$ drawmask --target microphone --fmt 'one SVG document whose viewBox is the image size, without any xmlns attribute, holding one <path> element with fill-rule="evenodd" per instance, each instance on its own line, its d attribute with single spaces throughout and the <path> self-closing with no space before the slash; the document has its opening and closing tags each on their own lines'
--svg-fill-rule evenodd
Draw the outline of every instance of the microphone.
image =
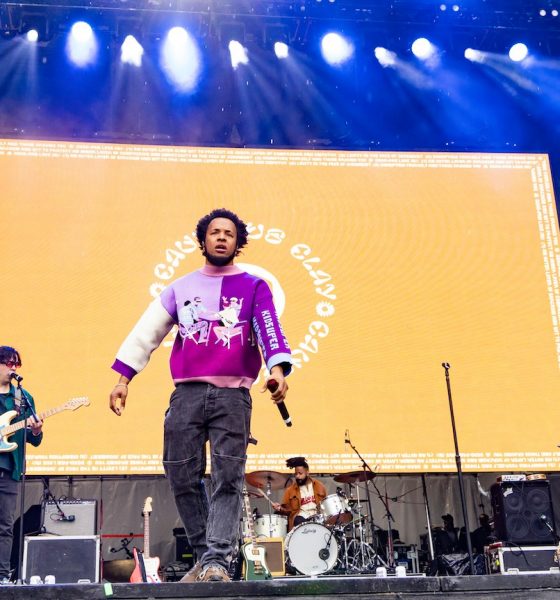
<svg viewBox="0 0 560 600">
<path fill-rule="evenodd" d="M 282 402 L 276 404 L 283 420 L 287 427 L 292 427 L 292 421 L 284 401 L 280 401 Z M 278 387 L 278 382 L 274 379 L 269 379 L 267 383 L 267 389 L 273 393 Z"/>
<path fill-rule="evenodd" d="M 20 383 L 23 379 L 23 377 L 14 372 L 13 371 L 10 375 L 10 379 L 14 379 L 17 383 Z"/>
<path fill-rule="evenodd" d="M 543 514 L 541 514 L 539 518 L 540 518 L 541 522 L 542 520 L 546 526 L 549 530 L 550 532 L 554 533 L 554 529 L 553 528 L 549 522 L 547 516 Z"/>
<path fill-rule="evenodd" d="M 346 499 L 347 497 L 346 493 L 343 491 L 341 487 L 337 487 L 336 490 L 336 492 L 338 496 L 343 498 Z"/>
<path fill-rule="evenodd" d="M 64 522 L 74 522 L 75 520 L 75 515 L 65 515 L 63 514 L 59 520 L 59 521 Z"/>
<path fill-rule="evenodd" d="M 345 431 L 345 442 L 346 444 L 350 444 L 351 443 L 349 435 L 349 431 L 347 428 Z"/>
</svg>

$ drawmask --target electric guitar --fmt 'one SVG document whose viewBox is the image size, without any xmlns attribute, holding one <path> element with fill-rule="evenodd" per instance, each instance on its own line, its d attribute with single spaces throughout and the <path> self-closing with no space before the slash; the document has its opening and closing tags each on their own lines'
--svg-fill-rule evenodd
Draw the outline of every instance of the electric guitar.
<svg viewBox="0 0 560 600">
<path fill-rule="evenodd" d="M 157 557 L 150 557 L 149 520 L 152 509 L 152 497 L 147 497 L 145 501 L 142 513 L 144 518 L 144 548 L 143 552 L 139 551 L 134 547 L 133 550 L 135 565 L 134 569 L 130 577 L 130 582 L 135 583 L 147 582 L 148 583 L 162 583 L 158 573 L 160 565 L 160 559 Z"/>
<path fill-rule="evenodd" d="M 245 512 L 247 517 L 249 533 L 251 541 L 242 545 L 241 550 L 244 561 L 244 579 L 248 581 L 272 579 L 272 576 L 266 564 L 265 555 L 265 549 L 261 546 L 257 546 L 256 537 L 254 532 L 252 514 L 247 491 L 244 485 L 243 490 Z"/>
<path fill-rule="evenodd" d="M 6 412 L 0 416 L 0 452 L 10 452 L 17 448 L 17 443 L 8 441 L 7 438 L 20 429 L 24 428 L 33 418 L 29 418 L 10 425 L 10 423 L 19 413 L 15 410 L 11 410 Z M 70 400 L 60 407 L 51 409 L 37 415 L 41 421 L 48 417 L 52 416 L 65 410 L 75 410 L 82 406 L 89 406 L 90 402 L 87 397 L 77 397 Z"/>
</svg>

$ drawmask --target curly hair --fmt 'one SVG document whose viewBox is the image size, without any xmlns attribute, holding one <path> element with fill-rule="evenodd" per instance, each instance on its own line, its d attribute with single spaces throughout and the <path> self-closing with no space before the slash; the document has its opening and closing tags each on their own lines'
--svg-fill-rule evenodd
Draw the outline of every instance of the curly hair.
<svg viewBox="0 0 560 600">
<path fill-rule="evenodd" d="M 308 463 L 304 457 L 293 457 L 286 460 L 286 466 L 289 468 L 304 467 L 305 469 L 309 469 Z"/>
<path fill-rule="evenodd" d="M 248 244 L 248 233 L 246 224 L 234 213 L 224 208 L 220 209 L 216 209 L 201 218 L 198 222 L 196 228 L 196 236 L 201 250 L 204 251 L 204 244 L 208 227 L 212 220 L 219 218 L 223 218 L 228 219 L 233 222 L 236 227 L 237 235 L 237 242 L 235 256 L 239 255 L 241 249 Z"/>
<path fill-rule="evenodd" d="M 15 348 L 8 346 L 0 346 L 0 363 L 4 364 L 9 361 L 15 361 L 19 367 L 22 363 L 20 354 Z"/>
</svg>

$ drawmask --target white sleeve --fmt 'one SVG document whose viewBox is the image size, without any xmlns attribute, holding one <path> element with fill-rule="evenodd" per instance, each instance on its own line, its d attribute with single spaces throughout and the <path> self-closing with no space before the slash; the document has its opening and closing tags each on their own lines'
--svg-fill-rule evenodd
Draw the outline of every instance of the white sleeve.
<svg viewBox="0 0 560 600">
<path fill-rule="evenodd" d="M 132 368 L 136 373 L 140 372 L 147 364 L 152 352 L 158 347 L 169 332 L 175 323 L 173 318 L 169 314 L 163 306 L 160 299 L 156 298 L 148 307 L 122 344 L 117 353 L 117 360 Z"/>
</svg>

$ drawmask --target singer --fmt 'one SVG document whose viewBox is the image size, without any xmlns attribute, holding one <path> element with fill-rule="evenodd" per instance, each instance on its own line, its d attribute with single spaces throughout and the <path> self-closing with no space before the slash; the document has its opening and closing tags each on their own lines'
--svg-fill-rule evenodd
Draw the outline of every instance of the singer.
<svg viewBox="0 0 560 600">
<path fill-rule="evenodd" d="M 10 437 L 10 442 L 17 442 L 17 448 L 11 452 L 0 453 L 0 585 L 10 584 L 10 561 L 13 539 L 13 527 L 17 512 L 17 504 L 19 487 L 23 466 L 23 447 L 24 439 L 36 447 L 42 442 L 42 422 L 37 422 L 33 420 L 29 429 L 25 430 L 19 430 Z M 11 382 L 16 375 L 16 371 L 22 364 L 19 352 L 10 346 L 0 346 L 0 418 L 6 412 L 15 410 L 20 412 L 18 394 L 15 387 Z M 29 404 L 34 408 L 34 400 L 26 390 L 21 391 L 26 394 Z M 14 423 L 22 420 L 26 415 L 21 414 L 11 422 Z"/>
<path fill-rule="evenodd" d="M 272 505 L 275 511 L 281 514 L 288 515 L 288 530 L 302 523 L 315 517 L 320 511 L 321 502 L 327 497 L 326 488 L 319 480 L 314 479 L 309 476 L 309 466 L 304 457 L 294 457 L 286 460 L 286 467 L 294 469 L 294 474 L 295 482 L 285 489 L 281 503 L 273 503 Z"/>
<path fill-rule="evenodd" d="M 112 368 L 121 375 L 110 395 L 110 407 L 118 416 L 124 411 L 130 380 L 145 367 L 153 350 L 158 347 L 174 325 L 179 327 L 170 358 L 171 372 L 175 386 L 165 418 L 163 464 L 174 495 L 178 511 L 197 559 L 195 565 L 180 581 L 229 581 L 227 571 L 237 536 L 242 504 L 242 493 L 252 405 L 249 389 L 258 375 L 262 362 L 259 347 L 271 376 L 278 384 L 272 393 L 272 400 L 277 404 L 285 399 L 288 388 L 285 378 L 291 370 L 291 353 L 278 319 L 269 287 L 264 280 L 244 272 L 232 263 L 249 240 L 246 225 L 237 215 L 225 209 L 217 209 L 201 218 L 196 227 L 196 235 L 205 263 L 201 269 L 186 275 L 170 284 L 149 306 L 120 348 Z M 205 440 L 210 441 L 213 491 L 209 507 L 201 483 L 206 467 Z M 260 392 L 266 391 L 266 382 Z"/>
</svg>

